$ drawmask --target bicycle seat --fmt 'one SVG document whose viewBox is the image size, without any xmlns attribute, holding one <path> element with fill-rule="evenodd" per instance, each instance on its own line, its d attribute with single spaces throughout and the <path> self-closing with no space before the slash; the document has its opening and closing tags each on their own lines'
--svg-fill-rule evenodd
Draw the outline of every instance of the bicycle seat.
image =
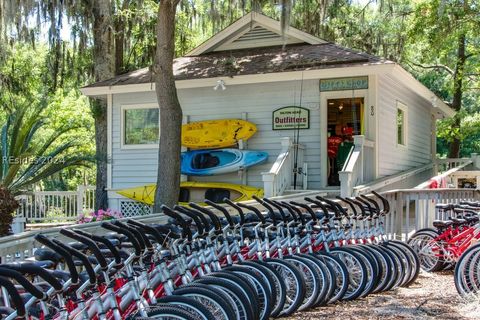
<svg viewBox="0 0 480 320">
<path fill-rule="evenodd" d="M 101 235 L 105 238 L 111 240 L 116 240 L 120 242 L 127 241 L 128 238 L 124 235 L 113 232 L 108 232 L 108 233 Z"/>
<path fill-rule="evenodd" d="M 8 263 L 7 265 L 12 265 L 33 264 L 37 266 L 46 269 L 54 268 L 55 264 L 54 262 L 50 260 L 46 260 L 38 261 L 31 259 L 33 260 L 17 261 Z"/>
<path fill-rule="evenodd" d="M 94 264 L 98 264 L 98 263 L 97 259 L 93 256 L 88 256 L 88 259 L 90 263 Z M 77 266 L 83 266 L 83 262 L 75 257 L 73 257 L 74 263 Z"/>
<path fill-rule="evenodd" d="M 226 241 L 225 240 L 229 243 L 233 243 L 234 240 L 240 240 L 240 236 L 229 236 L 225 237 L 222 235 L 218 237 L 218 240 L 222 241 Z"/>
<path fill-rule="evenodd" d="M 170 259 L 171 255 L 172 257 L 170 250 L 161 250 L 160 252 L 160 256 L 163 258 Z"/>
<path fill-rule="evenodd" d="M 232 221 L 233 219 L 234 224 L 239 224 L 241 220 L 239 215 L 231 215 Z"/>
<path fill-rule="evenodd" d="M 73 248 L 80 251 L 83 251 L 88 249 L 88 247 L 87 245 L 80 242 L 69 242 L 68 245 Z"/>
<path fill-rule="evenodd" d="M 38 261 L 51 261 L 55 263 L 55 264 L 60 262 L 62 260 L 62 256 L 50 249 L 46 248 L 40 248 L 36 250 L 35 249 L 34 256 L 35 260 Z"/>
<path fill-rule="evenodd" d="M 467 221 L 465 219 L 455 218 L 451 218 L 451 220 L 453 223 L 453 225 L 458 226 L 466 223 Z"/>
<path fill-rule="evenodd" d="M 433 222 L 433 226 L 440 229 L 449 227 L 450 226 L 453 224 L 453 221 L 446 221 L 438 220 L 434 220 Z"/>
<path fill-rule="evenodd" d="M 436 204 L 436 208 L 439 209 L 446 210 L 450 210 L 454 208 L 455 207 L 451 204 Z"/>
<path fill-rule="evenodd" d="M 468 216 L 470 217 L 465 217 L 465 219 L 466 219 L 468 223 L 475 223 L 479 221 L 480 220 L 479 216 Z"/>
<path fill-rule="evenodd" d="M 66 271 L 60 270 L 53 270 L 49 271 L 49 273 L 58 279 L 64 281 L 64 282 L 68 281 L 71 277 L 70 278 L 70 273 Z"/>
</svg>

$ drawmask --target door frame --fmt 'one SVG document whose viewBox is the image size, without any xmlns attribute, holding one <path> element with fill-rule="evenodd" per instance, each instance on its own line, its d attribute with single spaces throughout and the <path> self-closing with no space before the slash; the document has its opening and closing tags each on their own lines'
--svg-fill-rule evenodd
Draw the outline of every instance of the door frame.
<svg viewBox="0 0 480 320">
<path fill-rule="evenodd" d="M 358 90 L 350 90 L 336 91 L 320 92 L 320 147 L 321 153 L 320 162 L 321 184 L 324 188 L 328 188 L 328 182 L 327 171 L 328 163 L 327 148 L 328 116 L 328 100 L 334 99 L 363 98 L 364 111 L 362 117 L 363 125 L 366 137 L 372 136 L 371 135 L 372 126 L 368 116 L 367 106 L 370 105 L 368 100 L 369 94 L 369 89 L 360 89 Z"/>
</svg>

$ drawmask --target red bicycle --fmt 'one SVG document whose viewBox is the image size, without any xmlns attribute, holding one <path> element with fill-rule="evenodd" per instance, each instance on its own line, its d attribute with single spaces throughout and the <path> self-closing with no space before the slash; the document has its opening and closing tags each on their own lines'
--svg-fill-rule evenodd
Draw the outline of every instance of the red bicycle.
<svg viewBox="0 0 480 320">
<path fill-rule="evenodd" d="M 427 228 L 419 230 L 408 240 L 408 244 L 417 252 L 423 269 L 429 272 L 438 271 L 455 264 L 462 254 L 472 245 L 480 239 L 480 227 L 478 214 L 474 210 L 479 208 L 467 207 L 460 205 L 440 205 L 436 208 L 444 212 L 449 211 L 461 215 L 458 217 L 443 221 L 437 220 L 433 222 L 434 228 Z"/>
</svg>

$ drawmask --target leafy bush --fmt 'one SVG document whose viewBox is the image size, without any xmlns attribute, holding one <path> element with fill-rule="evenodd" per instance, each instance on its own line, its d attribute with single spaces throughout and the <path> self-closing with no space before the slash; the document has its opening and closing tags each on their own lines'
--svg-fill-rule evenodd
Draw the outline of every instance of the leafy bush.
<svg viewBox="0 0 480 320">
<path fill-rule="evenodd" d="M 11 224 L 13 220 L 13 214 L 15 210 L 19 207 L 19 203 L 14 197 L 12 193 L 7 189 L 3 187 L 0 187 L 0 236 L 6 236 L 11 234 Z"/>
<path fill-rule="evenodd" d="M 123 215 L 118 211 L 112 210 L 108 208 L 109 209 L 103 210 L 101 209 L 96 212 L 90 212 L 92 213 L 86 215 L 82 214 L 80 214 L 78 218 L 77 223 L 81 224 L 91 222 L 110 220 L 114 219 L 123 218 Z"/>
</svg>

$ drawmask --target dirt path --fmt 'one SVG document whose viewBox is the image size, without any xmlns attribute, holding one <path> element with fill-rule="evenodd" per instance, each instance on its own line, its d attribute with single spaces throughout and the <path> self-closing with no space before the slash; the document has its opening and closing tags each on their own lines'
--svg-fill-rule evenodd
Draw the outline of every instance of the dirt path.
<svg viewBox="0 0 480 320">
<path fill-rule="evenodd" d="M 380 319 L 384 320 L 389 319 L 419 319 L 443 319 L 447 320 L 468 319 L 480 319 L 480 299 L 470 302 L 464 301 L 458 296 L 453 279 L 453 272 L 449 271 L 433 274 L 426 273 L 422 271 L 417 280 L 410 288 L 403 288 L 385 293 L 372 295 L 360 300 L 340 303 L 306 312 L 301 312 L 291 315 L 287 320 L 300 319 L 340 319 L 344 320 L 351 319 L 361 320 Z"/>
</svg>

